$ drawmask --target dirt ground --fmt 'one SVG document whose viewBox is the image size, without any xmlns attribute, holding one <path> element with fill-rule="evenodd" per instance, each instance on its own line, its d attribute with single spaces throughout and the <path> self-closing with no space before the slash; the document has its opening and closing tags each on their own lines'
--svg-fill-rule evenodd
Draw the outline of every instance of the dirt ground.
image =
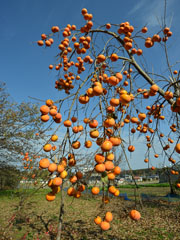
<svg viewBox="0 0 180 240">
<path fill-rule="evenodd" d="M 170 202 L 163 200 L 142 201 L 142 205 L 138 204 L 135 206 L 135 201 L 126 201 L 119 197 L 110 197 L 110 203 L 106 204 L 102 206 L 102 196 L 92 196 L 89 194 L 84 194 L 80 199 L 76 199 L 69 197 L 64 192 L 65 198 L 65 211 L 62 235 L 63 240 L 119 240 L 123 239 L 132 240 L 154 240 L 165 239 L 180 240 L 180 202 Z M 19 240 L 24 239 L 31 240 L 47 240 L 51 240 L 55 239 L 57 228 L 60 200 L 60 192 L 52 203 L 45 200 L 46 189 L 37 193 L 28 199 L 22 208 L 19 207 L 19 197 L 10 196 L 0 196 L 0 205 L 1 209 L 0 224 L 0 239 L 5 240 Z M 106 211 L 112 211 L 114 219 L 113 219 L 110 230 L 102 232 L 99 226 L 94 223 L 94 218 L 98 215 L 103 218 Z M 140 212 L 142 217 L 139 221 L 133 221 L 129 216 L 129 211 L 136 208 Z M 154 188 L 155 193 L 164 194 L 167 190 L 162 193 L 160 190 Z M 128 195 L 132 198 L 133 191 L 129 190 Z"/>
</svg>

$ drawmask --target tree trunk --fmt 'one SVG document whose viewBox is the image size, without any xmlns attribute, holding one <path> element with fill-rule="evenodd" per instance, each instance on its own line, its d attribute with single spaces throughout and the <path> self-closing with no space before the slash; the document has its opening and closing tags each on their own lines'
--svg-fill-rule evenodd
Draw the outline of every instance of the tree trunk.
<svg viewBox="0 0 180 240">
<path fill-rule="evenodd" d="M 173 187 L 171 180 L 170 174 L 168 173 L 167 173 L 170 187 L 170 194 L 176 194 L 176 193 Z"/>
<path fill-rule="evenodd" d="M 60 205 L 59 220 L 57 232 L 57 235 L 56 240 L 61 240 L 62 226 L 63 223 L 64 209 L 63 194 L 63 187 L 62 185 L 61 192 L 61 201 Z"/>
</svg>

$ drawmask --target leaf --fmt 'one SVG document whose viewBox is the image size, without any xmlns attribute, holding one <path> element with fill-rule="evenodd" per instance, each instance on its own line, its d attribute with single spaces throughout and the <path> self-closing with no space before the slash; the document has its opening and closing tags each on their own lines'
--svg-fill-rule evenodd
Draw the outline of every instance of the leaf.
<svg viewBox="0 0 180 240">
<path fill-rule="evenodd" d="M 105 183 L 108 183 L 108 177 L 106 173 L 104 173 L 106 172 L 102 173 L 101 181 Z"/>
<path fill-rule="evenodd" d="M 56 163 L 57 165 L 58 161 L 58 160 L 56 156 L 54 158 L 54 163 Z"/>
</svg>

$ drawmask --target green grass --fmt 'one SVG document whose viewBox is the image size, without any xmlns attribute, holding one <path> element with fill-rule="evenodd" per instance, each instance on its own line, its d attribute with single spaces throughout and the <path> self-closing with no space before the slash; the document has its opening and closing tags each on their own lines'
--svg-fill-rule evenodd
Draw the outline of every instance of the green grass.
<svg viewBox="0 0 180 240">
<path fill-rule="evenodd" d="M 135 207 L 134 201 L 124 201 L 123 199 L 110 196 L 110 203 L 102 207 L 102 196 L 93 196 L 89 194 L 82 193 L 82 197 L 79 199 L 74 199 L 70 197 L 64 192 L 65 213 L 64 218 L 64 226 L 62 234 L 62 240 L 68 240 L 73 239 L 80 240 L 84 239 L 109 240 L 119 239 L 119 235 L 124 239 L 136 239 L 140 240 L 145 239 L 149 239 L 149 235 L 152 240 L 165 239 L 179 239 L 179 227 L 176 220 L 179 219 L 179 204 L 175 203 L 171 204 L 167 202 L 151 202 L 153 203 L 143 202 L 143 207 L 142 209 L 138 203 L 136 209 L 140 211 L 142 216 L 141 220 L 137 222 L 130 219 L 128 212 Z M 0 205 L 3 210 L 0 216 L 0 235 L 2 240 L 6 239 L 11 239 L 16 240 L 23 239 L 24 234 L 28 233 L 26 239 L 29 240 L 37 237 L 41 240 L 55 240 L 56 231 L 58 220 L 60 199 L 61 193 L 57 194 L 55 201 L 51 202 L 47 202 L 45 199 L 45 195 L 50 189 L 42 189 L 29 197 L 19 212 L 17 212 L 19 202 L 19 198 L 10 198 L 9 195 L 17 192 L 16 190 L 12 191 L 1 191 L 0 198 Z M 114 218 L 111 224 L 111 229 L 106 232 L 101 232 L 99 227 L 94 224 L 94 217 L 98 215 L 103 218 L 106 211 L 112 211 Z M 151 193 L 159 195 L 166 195 L 164 194 L 170 190 L 167 186 L 161 188 L 153 186 L 149 187 L 142 187 L 138 189 L 138 192 Z M 121 188 L 119 192 L 126 192 L 133 200 L 134 188 Z M 9 222 L 9 220 L 15 212 L 17 217 L 13 220 L 12 226 Z M 34 190 L 30 189 L 25 192 L 32 194 Z M 47 232 L 47 227 L 50 233 L 48 236 Z M 23 190 L 17 190 L 22 194 Z M 5 238 L 2 237 L 5 231 Z"/>
<path fill-rule="evenodd" d="M 6 197 L 13 195 L 11 194 L 15 194 L 16 190 L 0 190 L 0 197 L 3 196 L 8 196 Z"/>
<path fill-rule="evenodd" d="M 152 183 L 154 184 L 149 183 L 147 184 L 138 184 L 138 188 L 143 188 L 146 187 L 144 188 L 148 187 L 146 188 L 151 187 L 169 187 L 169 183 Z M 118 188 L 135 188 L 135 185 L 133 184 L 129 184 L 125 185 L 118 185 Z"/>
</svg>

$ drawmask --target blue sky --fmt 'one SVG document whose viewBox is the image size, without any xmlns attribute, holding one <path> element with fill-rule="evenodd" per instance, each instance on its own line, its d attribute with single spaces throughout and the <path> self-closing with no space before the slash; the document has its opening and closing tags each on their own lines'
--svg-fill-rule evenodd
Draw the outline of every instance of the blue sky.
<svg viewBox="0 0 180 240">
<path fill-rule="evenodd" d="M 93 0 L 89 1 L 85 0 L 71 0 L 65 1 L 54 0 L 53 2 L 45 0 L 8 0 L 1 2 L 0 15 L 0 36 L 1 40 L 0 51 L 0 63 L 1 67 L 0 76 L 0 81 L 6 82 L 8 91 L 15 101 L 27 101 L 28 96 L 45 99 L 49 96 L 58 97 L 59 93 L 54 88 L 54 73 L 50 72 L 48 68 L 49 64 L 53 62 L 53 58 L 56 54 L 54 45 L 51 49 L 40 49 L 35 42 L 40 39 L 41 33 L 48 32 L 53 25 L 64 26 L 68 23 L 73 24 L 80 25 L 82 21 L 82 17 L 80 12 L 83 7 L 87 8 L 89 12 L 93 14 L 94 18 L 94 22 L 100 25 L 107 22 L 118 23 L 128 20 L 135 27 L 141 28 L 145 23 L 151 31 L 155 31 L 158 26 L 157 15 L 160 19 L 163 15 L 163 10 L 164 0 L 136 0 L 138 1 L 130 0 L 125 1 L 113 0 L 101 0 L 97 1 Z M 179 45 L 180 34 L 178 30 L 178 26 L 180 18 L 178 11 L 180 4 L 179 0 L 168 0 L 167 17 L 167 22 L 170 22 L 172 16 L 172 25 L 177 26 L 172 28 L 173 34 L 177 36 L 173 40 L 176 44 L 176 50 Z M 174 50 L 173 59 L 177 56 L 177 51 Z M 150 58 L 152 53 L 149 52 Z"/>
<path fill-rule="evenodd" d="M 118 24 L 125 21 L 129 21 L 136 29 L 141 29 L 145 24 L 149 29 L 149 34 L 156 33 L 159 28 L 159 20 L 161 24 L 164 10 L 164 0 L 128 0 L 124 1 L 116 0 L 90 0 L 70 0 L 64 1 L 56 0 L 52 1 L 42 0 L 9 0 L 1 2 L 0 13 L 0 37 L 1 41 L 0 48 L 0 64 L 1 68 L 0 75 L 0 81 L 6 82 L 7 89 L 13 100 L 18 102 L 25 101 L 31 101 L 28 96 L 44 100 L 51 98 L 56 101 L 62 93 L 57 91 L 54 87 L 55 76 L 55 72 L 48 70 L 49 64 L 53 63 L 57 48 L 55 45 L 48 49 L 38 47 L 36 41 L 39 40 L 42 33 L 48 33 L 53 25 L 57 25 L 61 28 L 68 24 L 75 24 L 80 27 L 82 21 L 81 10 L 84 6 L 89 12 L 93 14 L 94 26 L 98 26 L 108 22 Z M 180 0 L 167 0 L 167 26 L 172 25 L 173 37 L 169 45 L 170 55 L 170 60 L 174 62 L 178 60 L 179 54 L 178 50 L 180 46 L 180 34 L 179 27 L 180 17 L 179 13 L 180 5 Z M 164 61 L 157 51 L 155 46 L 152 51 L 144 52 L 144 57 L 148 56 L 148 65 L 152 72 L 158 68 L 160 73 L 164 73 Z M 133 158 L 137 159 L 141 151 L 141 146 Z M 133 163 L 133 166 L 142 167 L 142 164 Z"/>
</svg>

